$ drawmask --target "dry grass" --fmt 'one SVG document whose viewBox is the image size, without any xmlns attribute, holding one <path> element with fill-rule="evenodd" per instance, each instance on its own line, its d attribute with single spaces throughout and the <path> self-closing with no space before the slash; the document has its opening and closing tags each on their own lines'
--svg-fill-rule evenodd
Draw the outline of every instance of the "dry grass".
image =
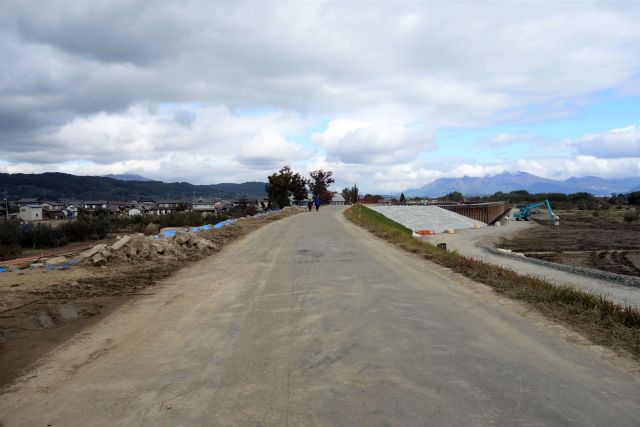
<svg viewBox="0 0 640 427">
<path fill-rule="evenodd" d="M 378 236 L 410 252 L 417 254 L 426 259 L 449 268 L 473 280 L 490 286 L 500 293 L 514 299 L 527 303 L 546 316 L 569 326 L 588 337 L 596 344 L 625 349 L 635 356 L 640 358 L 640 311 L 631 307 L 624 307 L 612 302 L 601 296 L 567 286 L 559 286 L 535 277 L 521 275 L 513 271 L 462 256 L 455 252 L 444 251 L 413 237 L 410 230 L 372 210 L 360 205 L 355 205 L 344 213 L 348 219 Z"/>
</svg>

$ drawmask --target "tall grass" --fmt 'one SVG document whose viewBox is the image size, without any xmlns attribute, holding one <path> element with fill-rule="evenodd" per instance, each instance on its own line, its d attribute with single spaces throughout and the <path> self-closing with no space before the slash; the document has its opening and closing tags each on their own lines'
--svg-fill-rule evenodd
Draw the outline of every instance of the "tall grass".
<svg viewBox="0 0 640 427">
<path fill-rule="evenodd" d="M 364 206 L 354 205 L 345 212 L 345 216 L 351 221 L 378 236 L 410 252 L 417 254 L 423 258 L 446 267 L 473 280 L 490 286 L 499 293 L 531 305 L 544 315 L 568 325 L 582 333 L 598 344 L 623 348 L 640 358 L 640 311 L 634 308 L 619 305 L 601 296 L 572 287 L 557 285 L 536 277 L 521 275 L 514 271 L 462 256 L 455 252 L 446 251 L 412 237 L 412 232 L 405 227 Z"/>
</svg>

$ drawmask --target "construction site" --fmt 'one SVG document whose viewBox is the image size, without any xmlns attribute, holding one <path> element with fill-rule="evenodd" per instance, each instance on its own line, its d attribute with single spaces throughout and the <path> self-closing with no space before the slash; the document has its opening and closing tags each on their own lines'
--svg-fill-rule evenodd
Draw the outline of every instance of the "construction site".
<svg viewBox="0 0 640 427">
<path fill-rule="evenodd" d="M 640 307 L 640 222 L 624 222 L 624 215 L 634 211 L 630 209 L 607 210 L 594 215 L 594 211 L 574 210 L 554 211 L 548 200 L 523 206 L 518 208 L 504 202 L 465 204 L 446 204 L 401 206 L 373 205 L 369 207 L 413 231 L 414 236 L 447 250 L 456 251 L 463 255 L 543 278 L 552 282 L 580 287 L 604 296 L 624 305 Z"/>
</svg>

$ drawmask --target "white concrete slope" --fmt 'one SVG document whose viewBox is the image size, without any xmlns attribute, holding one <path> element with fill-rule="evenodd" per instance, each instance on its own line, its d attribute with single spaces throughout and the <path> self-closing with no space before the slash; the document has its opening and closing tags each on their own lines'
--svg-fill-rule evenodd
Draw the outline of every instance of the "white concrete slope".
<svg viewBox="0 0 640 427">
<path fill-rule="evenodd" d="M 564 339 L 557 326 L 541 320 L 533 321 L 527 311 L 487 289 L 383 242 L 343 219 L 341 208 L 322 208 L 319 213 L 305 213 L 271 224 L 234 243 L 216 255 L 184 269 L 60 347 L 0 397 L 0 425 L 7 426 L 375 426 L 454 426 L 477 425 L 525 426 L 637 426 L 640 415 L 640 380 L 627 370 L 638 367 L 632 362 L 625 368 L 588 346 Z"/>
<path fill-rule="evenodd" d="M 413 231 L 428 230 L 437 233 L 441 233 L 448 229 L 463 229 L 486 226 L 485 223 L 469 218 L 436 206 L 401 206 L 371 205 L 370 208 L 403 225 Z"/>
</svg>

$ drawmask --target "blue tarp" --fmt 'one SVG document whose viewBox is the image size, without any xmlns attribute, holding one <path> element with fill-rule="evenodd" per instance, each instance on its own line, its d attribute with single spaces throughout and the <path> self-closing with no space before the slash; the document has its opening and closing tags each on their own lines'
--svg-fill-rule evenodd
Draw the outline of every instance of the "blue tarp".
<svg viewBox="0 0 640 427">
<path fill-rule="evenodd" d="M 231 219 L 229 220 L 223 221 L 214 225 L 214 228 L 217 229 L 223 227 L 227 225 L 233 224 L 236 221 Z"/>
<path fill-rule="evenodd" d="M 212 225 L 207 224 L 197 227 L 189 227 L 190 231 L 195 233 L 201 230 L 218 229 L 228 225 L 232 224 L 237 221 L 234 219 L 230 219 L 218 223 L 212 226 Z M 278 212 L 278 210 L 274 210 L 266 212 L 257 214 L 251 217 L 253 218 L 267 216 L 272 214 Z M 165 236 L 172 237 L 176 235 L 176 231 L 172 230 L 168 230 L 160 233 L 160 234 Z M 154 235 L 154 239 L 157 239 L 158 237 Z"/>
<path fill-rule="evenodd" d="M 46 271 L 57 270 L 65 270 L 77 263 L 77 259 L 70 259 L 63 263 L 54 265 L 47 265 L 45 268 Z"/>
</svg>

